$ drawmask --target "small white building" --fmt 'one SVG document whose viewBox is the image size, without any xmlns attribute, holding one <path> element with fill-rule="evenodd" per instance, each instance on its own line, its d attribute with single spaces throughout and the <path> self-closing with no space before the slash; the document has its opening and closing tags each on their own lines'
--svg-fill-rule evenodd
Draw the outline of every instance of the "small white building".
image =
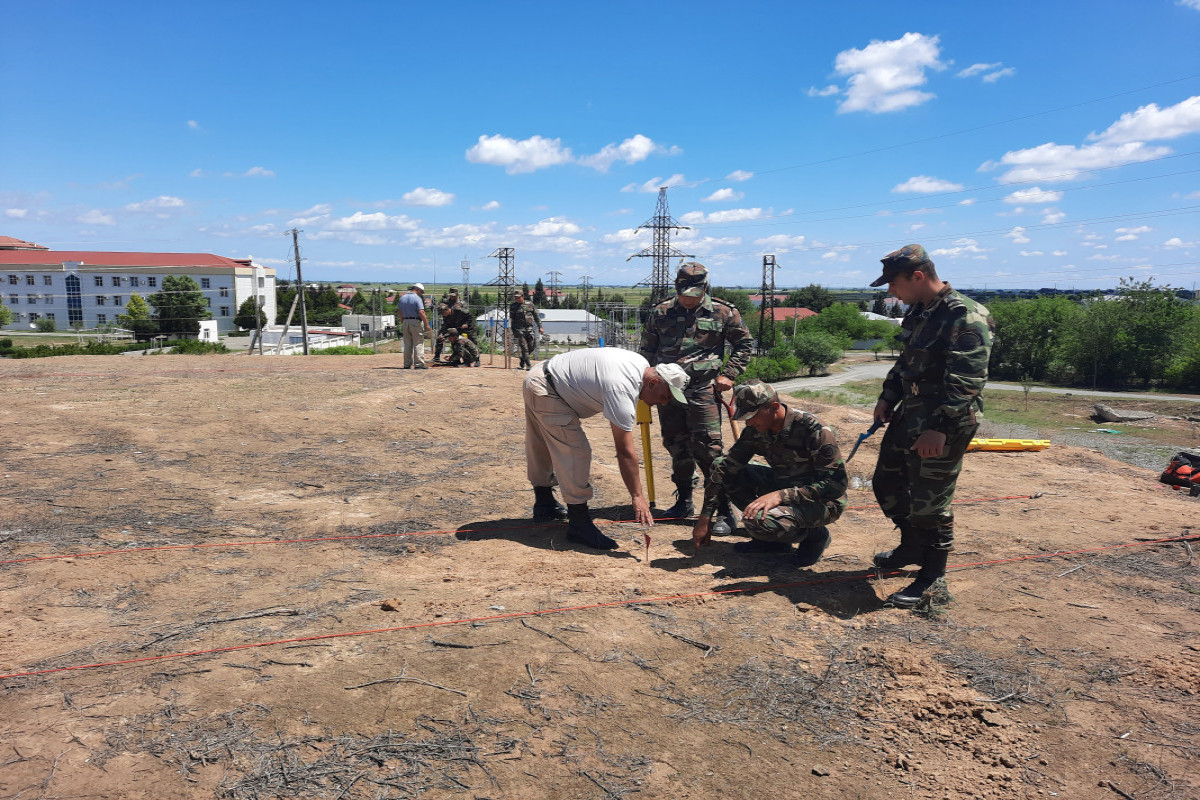
<svg viewBox="0 0 1200 800">
<path fill-rule="evenodd" d="M 342 316 L 342 327 L 348 331 L 357 331 L 362 334 L 372 334 L 377 337 L 382 335 L 390 329 L 394 331 L 396 327 L 395 315 L 359 315 L 351 314 Z"/>
<path fill-rule="evenodd" d="M 596 341 L 601 337 L 610 338 L 615 327 L 613 323 L 584 310 L 576 309 L 537 309 L 545 335 L 551 342 L 560 343 L 585 344 Z M 477 317 L 476 321 L 490 334 L 492 324 L 505 325 L 505 312 L 493 309 Z"/>
</svg>

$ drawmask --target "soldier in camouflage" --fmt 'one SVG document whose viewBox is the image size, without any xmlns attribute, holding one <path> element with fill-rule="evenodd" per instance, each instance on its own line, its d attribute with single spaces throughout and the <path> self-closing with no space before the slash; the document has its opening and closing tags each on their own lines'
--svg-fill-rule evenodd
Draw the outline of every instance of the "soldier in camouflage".
<svg viewBox="0 0 1200 800">
<path fill-rule="evenodd" d="M 686 407 L 660 406 L 659 416 L 664 446 L 672 456 L 672 480 L 678 492 L 674 506 L 655 513 L 660 518 L 685 518 L 695 512 L 692 500 L 695 468 L 698 464 L 707 482 L 715 458 L 722 453 L 721 420 L 716 394 L 732 389 L 735 378 L 747 368 L 751 352 L 751 336 L 736 307 L 708 294 L 708 270 L 699 263 L 689 262 L 680 266 L 675 281 L 676 297 L 661 303 L 652 309 L 644 327 L 640 352 L 652 365 L 674 363 L 684 368 L 690 379 Z M 721 515 L 711 531 L 719 535 L 731 533 L 732 524 L 726 501 L 719 501 Z"/>
<path fill-rule="evenodd" d="M 448 366 L 455 367 L 461 366 L 476 367 L 480 365 L 480 352 L 478 346 L 465 335 L 461 335 L 457 329 L 450 329 L 446 335 L 451 348 L 451 355 L 447 363 Z"/>
<path fill-rule="evenodd" d="M 434 355 L 434 362 L 440 362 L 448 333 L 451 329 L 468 332 L 468 336 L 473 339 L 473 321 L 468 311 L 464 309 L 459 299 L 457 288 L 451 288 L 438 305 L 438 312 L 441 319 L 441 325 L 435 342 Z"/>
<path fill-rule="evenodd" d="M 518 352 L 520 360 L 519 367 L 527 370 L 532 368 L 531 356 L 536 350 L 534 332 L 535 328 L 540 335 L 545 335 L 536 308 L 531 299 L 527 297 L 522 290 L 517 290 L 509 307 L 509 316 L 511 329 L 518 348 Z"/>
<path fill-rule="evenodd" d="M 831 539 L 827 526 L 838 519 L 846 508 L 847 473 L 833 431 L 812 415 L 782 403 L 772 386 L 753 379 L 735 390 L 736 407 L 733 418 L 745 421 L 745 427 L 726 455 L 716 458 L 705 491 L 704 503 L 692 533 L 697 549 L 709 541 L 712 520 L 722 493 L 743 511 L 743 527 L 752 540 L 735 544 L 733 550 L 745 553 L 787 552 L 797 543 L 792 565 L 805 568 L 818 562 Z M 769 466 L 751 465 L 750 460 L 756 455 L 764 458 Z"/>
<path fill-rule="evenodd" d="M 883 273 L 871 286 L 887 284 L 889 293 L 910 307 L 900 326 L 901 353 L 886 378 L 873 414 L 876 421 L 888 423 L 873 479 L 873 489 L 883 512 L 900 528 L 900 546 L 874 556 L 877 568 L 891 570 L 917 564 L 921 568 L 914 583 L 888 597 L 893 606 L 914 607 L 932 590 L 944 593 L 944 578 L 948 555 L 954 540 L 954 521 L 951 503 L 966 448 L 978 428 L 976 413 L 982 411 L 981 393 L 986 382 L 994 322 L 986 307 L 964 296 L 939 279 L 934 266 L 924 248 L 913 243 L 882 258 Z"/>
</svg>

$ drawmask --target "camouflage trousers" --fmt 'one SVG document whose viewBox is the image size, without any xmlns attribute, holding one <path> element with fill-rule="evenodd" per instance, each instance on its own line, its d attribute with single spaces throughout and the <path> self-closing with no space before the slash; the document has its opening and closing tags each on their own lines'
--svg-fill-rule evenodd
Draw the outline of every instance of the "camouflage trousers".
<svg viewBox="0 0 1200 800">
<path fill-rule="evenodd" d="M 966 448 L 978 429 L 977 422 L 965 422 L 946 438 L 942 456 L 923 458 L 910 449 L 924 426 L 924 420 L 907 418 L 901 409 L 886 428 L 873 478 L 873 488 L 877 501 L 886 516 L 899 525 L 905 523 L 934 536 L 934 547 L 949 549 L 953 542 L 953 511 L 951 505 Z"/>
<path fill-rule="evenodd" d="M 780 505 L 770 510 L 759 519 L 743 517 L 741 525 L 752 538 L 769 542 L 790 543 L 805 540 L 812 529 L 831 524 L 842 515 L 843 505 L 835 501 L 813 501 L 797 505 Z M 778 480 L 773 469 L 767 466 L 752 464 L 745 467 L 723 486 L 722 490 L 727 499 L 740 510 L 763 495 L 789 487 Z"/>
<path fill-rule="evenodd" d="M 536 352 L 536 346 L 532 327 L 514 327 L 512 330 L 512 335 L 515 340 L 521 364 L 524 365 L 530 365 L 530 356 Z"/>
<path fill-rule="evenodd" d="M 479 359 L 479 349 L 473 342 L 460 336 L 457 341 L 452 344 L 451 350 L 451 354 L 448 364 L 452 366 L 466 365 L 467 366 L 476 366 Z"/>
<path fill-rule="evenodd" d="M 692 485 L 695 468 L 698 464 L 701 472 L 707 482 L 713 462 L 722 452 L 721 417 L 718 405 L 711 386 L 694 393 L 687 393 L 688 402 L 686 407 L 671 403 L 659 407 L 659 419 L 664 447 L 672 457 L 672 481 L 678 486 Z"/>
</svg>

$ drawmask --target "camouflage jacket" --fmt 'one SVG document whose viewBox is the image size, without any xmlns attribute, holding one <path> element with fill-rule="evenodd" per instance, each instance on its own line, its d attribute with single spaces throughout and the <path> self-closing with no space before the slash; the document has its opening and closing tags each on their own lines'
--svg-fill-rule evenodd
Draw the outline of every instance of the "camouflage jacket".
<svg viewBox="0 0 1200 800">
<path fill-rule="evenodd" d="M 439 316 L 444 309 L 449 308 L 451 312 L 445 316 L 441 316 L 441 320 L 440 331 L 444 331 L 450 328 L 456 328 L 461 331 L 464 327 L 473 329 L 473 321 L 471 315 L 458 303 L 451 305 L 447 303 L 439 304 Z"/>
<path fill-rule="evenodd" d="M 541 324 L 536 307 L 530 300 L 522 303 L 512 302 L 509 306 L 509 312 L 510 324 L 513 329 L 528 328 L 541 329 Z"/>
<path fill-rule="evenodd" d="M 948 284 L 927 307 L 921 304 L 914 305 L 903 319 L 899 337 L 903 349 L 886 378 L 879 398 L 894 409 L 902 401 L 904 414 L 922 430 L 931 429 L 950 434 L 961 424 L 974 422 L 976 412 L 983 409 L 981 394 L 987 379 L 988 364 L 995 323 L 986 307 L 954 291 Z"/>
<path fill-rule="evenodd" d="M 456 360 L 468 364 L 472 364 L 479 359 L 480 352 L 478 346 L 472 341 L 464 336 L 460 336 L 452 343 L 452 360 Z"/>
<path fill-rule="evenodd" d="M 734 379 L 746 369 L 751 353 L 751 336 L 736 307 L 706 294 L 700 304 L 690 311 L 673 299 L 661 303 L 652 309 L 644 326 L 640 351 L 651 365 L 677 363 L 685 369 L 691 379 L 686 394 L 692 395 L 708 389 L 719 374 Z M 726 343 L 730 349 L 729 358 L 725 359 Z"/>
<path fill-rule="evenodd" d="M 806 502 L 835 503 L 839 514 L 846 508 L 847 474 L 833 431 L 809 413 L 788 406 L 782 430 L 777 434 L 759 432 L 748 426 L 744 427 L 738 439 L 726 454 L 715 460 L 706 486 L 702 515 L 712 517 L 717 507 L 719 492 L 724 483 L 744 469 L 755 455 L 763 457 L 775 472 L 777 479 L 789 488 L 781 489 L 783 505 L 799 505 Z"/>
</svg>

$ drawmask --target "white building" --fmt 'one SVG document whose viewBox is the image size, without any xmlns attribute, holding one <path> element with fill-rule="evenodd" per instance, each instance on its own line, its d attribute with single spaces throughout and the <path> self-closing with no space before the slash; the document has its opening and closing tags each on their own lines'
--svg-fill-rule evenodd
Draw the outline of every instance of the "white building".
<svg viewBox="0 0 1200 800">
<path fill-rule="evenodd" d="M 390 329 L 394 330 L 396 326 L 395 315 L 366 315 L 348 314 L 341 317 L 342 327 L 348 331 L 357 331 L 363 334 L 373 334 L 381 336 Z"/>
<path fill-rule="evenodd" d="M 584 310 L 552 309 L 538 309 L 538 315 L 547 338 L 552 342 L 561 343 L 584 343 L 595 342 L 602 337 L 609 338 L 615 327 L 613 323 Z M 505 322 L 504 312 L 493 309 L 475 319 L 488 333 L 495 319 L 501 327 Z"/>
<path fill-rule="evenodd" d="M 14 315 L 7 329 L 27 329 L 41 319 L 52 319 L 62 331 L 79 322 L 84 329 L 116 324 L 117 316 L 124 313 L 130 294 L 137 293 L 145 299 L 159 290 L 166 276 L 183 275 L 191 277 L 200 287 L 220 334 L 236 330 L 233 319 L 241 302 L 258 294 L 268 321 L 276 318 L 275 270 L 252 263 L 249 259 L 233 259 L 211 254 L 80 251 L 58 251 L 10 237 L 0 236 L 0 298 Z"/>
</svg>

